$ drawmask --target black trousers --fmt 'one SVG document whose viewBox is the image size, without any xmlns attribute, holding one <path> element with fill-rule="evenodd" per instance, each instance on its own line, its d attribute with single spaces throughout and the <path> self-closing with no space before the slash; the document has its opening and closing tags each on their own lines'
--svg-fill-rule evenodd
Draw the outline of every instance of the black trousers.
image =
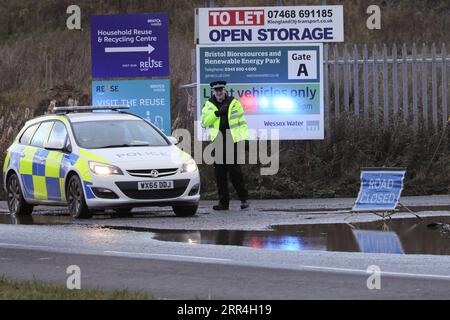
<svg viewBox="0 0 450 320">
<path fill-rule="evenodd" d="M 228 184 L 228 173 L 232 184 L 236 191 L 240 200 L 244 201 L 248 199 L 248 192 L 245 185 L 245 181 L 240 165 L 237 160 L 243 151 L 245 146 L 245 141 L 237 143 L 233 143 L 232 146 L 234 157 L 227 160 L 227 150 L 225 140 L 222 146 L 223 154 L 221 155 L 217 151 L 220 146 L 215 140 L 216 147 L 214 167 L 220 205 L 228 206 L 230 202 Z"/>
</svg>

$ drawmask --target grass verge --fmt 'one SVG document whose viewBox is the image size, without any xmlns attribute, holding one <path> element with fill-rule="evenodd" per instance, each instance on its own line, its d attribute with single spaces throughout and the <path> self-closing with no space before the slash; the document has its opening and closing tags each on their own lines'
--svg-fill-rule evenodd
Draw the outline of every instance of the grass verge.
<svg viewBox="0 0 450 320">
<path fill-rule="evenodd" d="M 17 281 L 8 279 L 4 277 L 0 277 L 0 300 L 155 300 L 158 298 L 139 292 L 130 292 L 127 290 L 121 290 L 110 292 L 100 290 L 92 289 L 70 290 L 63 286 L 55 285 L 35 280 L 33 281 Z"/>
</svg>

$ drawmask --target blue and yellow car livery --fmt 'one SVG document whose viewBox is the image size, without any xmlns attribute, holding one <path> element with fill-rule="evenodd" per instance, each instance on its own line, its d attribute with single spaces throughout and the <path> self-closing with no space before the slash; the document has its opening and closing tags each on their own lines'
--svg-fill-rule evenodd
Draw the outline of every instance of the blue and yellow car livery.
<svg viewBox="0 0 450 320">
<path fill-rule="evenodd" d="M 173 141 L 152 125 L 139 117 L 127 113 L 111 112 L 84 112 L 41 116 L 27 122 L 7 151 L 3 168 L 4 187 L 7 193 L 9 210 L 13 214 L 31 214 L 34 205 L 68 205 L 71 215 L 76 218 L 88 218 L 97 210 L 112 209 L 120 213 L 130 213 L 131 208 L 139 206 L 171 205 L 177 215 L 185 216 L 195 214 L 198 204 L 200 183 L 198 170 L 193 160 L 174 145 Z M 101 140 L 122 141 L 117 145 Z M 115 131 L 121 131 L 114 138 Z"/>
</svg>

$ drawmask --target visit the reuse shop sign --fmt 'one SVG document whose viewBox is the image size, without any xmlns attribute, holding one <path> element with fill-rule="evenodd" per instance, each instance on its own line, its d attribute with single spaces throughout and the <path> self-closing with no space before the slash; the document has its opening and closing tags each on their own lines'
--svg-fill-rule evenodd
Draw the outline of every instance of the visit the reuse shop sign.
<svg viewBox="0 0 450 320">
<path fill-rule="evenodd" d="M 166 134 L 171 135 L 170 104 L 170 80 L 104 80 L 102 81 L 92 81 L 92 101 L 94 106 L 129 106 L 129 112 L 144 118 L 154 124 Z"/>
<path fill-rule="evenodd" d="M 317 43 L 322 42 L 344 42 L 344 34 L 343 6 L 338 5 L 334 6 L 304 6 L 282 7 L 250 7 L 204 8 L 198 9 L 197 21 L 198 27 L 198 44 L 222 44 L 245 43 L 268 43 L 311 42 Z"/>
</svg>

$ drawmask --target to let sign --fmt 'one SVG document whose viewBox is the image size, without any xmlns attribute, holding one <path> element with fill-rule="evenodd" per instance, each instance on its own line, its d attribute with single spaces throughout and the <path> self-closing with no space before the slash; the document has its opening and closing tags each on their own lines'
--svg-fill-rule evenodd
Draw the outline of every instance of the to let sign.
<svg viewBox="0 0 450 320">
<path fill-rule="evenodd" d="M 197 44 L 219 44 L 282 43 L 305 43 L 344 42 L 344 18 L 342 5 L 333 5 L 331 6 L 251 7 L 198 8 L 196 16 L 197 26 Z"/>
</svg>

